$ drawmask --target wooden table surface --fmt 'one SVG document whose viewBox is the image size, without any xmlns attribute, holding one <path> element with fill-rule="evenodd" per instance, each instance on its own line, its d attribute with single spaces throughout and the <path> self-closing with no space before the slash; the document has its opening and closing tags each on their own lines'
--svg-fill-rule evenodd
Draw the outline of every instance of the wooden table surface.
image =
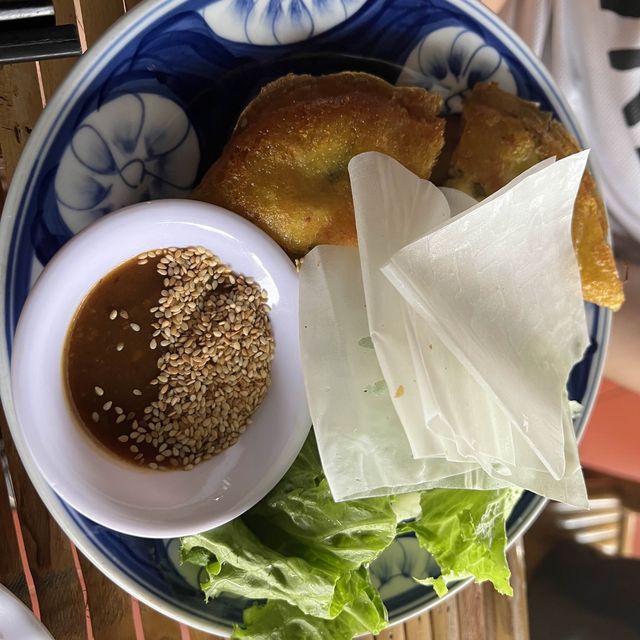
<svg viewBox="0 0 640 640">
<path fill-rule="evenodd" d="M 181 625 L 137 601 L 115 585 L 78 552 L 50 515 L 31 484 L 13 446 L 6 423 L 2 416 L 0 430 L 4 440 L 14 493 L 0 480 L 0 581 L 34 611 L 57 640 L 144 640 L 198 640 L 217 637 Z M 525 640 L 529 638 L 523 548 L 520 542 L 508 553 L 513 576 L 514 597 L 510 599 L 497 595 L 489 585 L 473 585 L 428 613 L 391 628 L 376 637 L 388 640 Z M 63 59 L 3 66 L 0 70 L 0 148 L 5 167 L 5 182 L 10 181 L 23 147 L 38 117 L 49 97 L 74 64 L 74 60 Z M 108 26 L 136 4 L 139 0 L 54 0 L 58 25 L 77 23 L 83 50 L 92 44 Z"/>
</svg>

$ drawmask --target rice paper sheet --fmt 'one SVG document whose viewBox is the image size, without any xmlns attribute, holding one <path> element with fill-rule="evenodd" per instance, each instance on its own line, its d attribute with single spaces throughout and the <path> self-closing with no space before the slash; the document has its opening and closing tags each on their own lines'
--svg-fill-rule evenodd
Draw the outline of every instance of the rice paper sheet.
<svg viewBox="0 0 640 640">
<path fill-rule="evenodd" d="M 306 257 L 300 274 L 301 336 L 307 394 L 325 472 L 336 500 L 437 487 L 487 489 L 515 485 L 558 500 L 582 505 L 587 501 L 565 387 L 570 367 L 581 358 L 588 341 L 578 267 L 571 241 L 571 218 L 574 200 L 586 160 L 585 152 L 557 162 L 543 161 L 479 205 L 462 193 L 437 187 L 416 177 L 389 157 L 371 152 L 352 159 L 350 172 L 360 247 L 317 247 Z"/>
</svg>

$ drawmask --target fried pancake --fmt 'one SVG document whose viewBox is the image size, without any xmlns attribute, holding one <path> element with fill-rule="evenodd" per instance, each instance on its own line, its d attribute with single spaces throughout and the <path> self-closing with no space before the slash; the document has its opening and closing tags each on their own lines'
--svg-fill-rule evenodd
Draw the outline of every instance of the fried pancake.
<svg viewBox="0 0 640 640">
<path fill-rule="evenodd" d="M 347 164 L 353 156 L 366 151 L 378 151 L 391 156 L 422 178 L 428 178 L 444 143 L 444 120 L 437 117 L 442 105 L 441 98 L 421 88 L 395 87 L 376 77 L 363 73 L 347 72 L 317 77 L 288 75 L 267 85 L 241 115 L 230 141 L 195 191 L 194 198 L 219 205 L 241 214 L 265 230 L 294 258 L 302 256 L 317 244 L 357 245 L 354 215 Z"/>
<path fill-rule="evenodd" d="M 543 112 L 534 104 L 502 91 L 496 84 L 476 84 L 465 102 L 462 115 L 463 125 L 462 134 L 452 157 L 447 185 L 461 190 L 478 199 L 488 196 L 543 159 L 554 156 L 561 158 L 579 151 L 578 144 L 562 125 L 548 113 Z M 572 226 L 573 241 L 581 271 L 583 295 L 586 300 L 615 310 L 619 309 L 624 300 L 623 288 L 617 272 L 613 255 L 607 239 L 608 226 L 604 207 L 591 174 L 585 171 L 575 205 Z"/>
</svg>

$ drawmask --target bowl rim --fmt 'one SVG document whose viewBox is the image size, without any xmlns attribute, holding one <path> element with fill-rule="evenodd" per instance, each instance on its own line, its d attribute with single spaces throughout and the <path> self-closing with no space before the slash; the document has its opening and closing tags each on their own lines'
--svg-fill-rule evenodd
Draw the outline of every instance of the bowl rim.
<svg viewBox="0 0 640 640">
<path fill-rule="evenodd" d="M 5 324 L 5 335 L 0 346 L 0 394 L 13 440 L 22 462 L 37 492 L 60 527 L 94 565 L 121 588 L 152 608 L 178 621 L 198 629 L 228 637 L 230 628 L 206 621 L 179 608 L 175 604 L 162 600 L 131 579 L 96 547 L 34 467 L 17 428 L 10 394 L 8 337 L 6 299 L 7 263 L 15 226 L 19 221 L 20 204 L 28 191 L 29 176 L 40 170 L 40 159 L 46 155 L 41 149 L 46 149 L 47 132 L 53 129 L 55 121 L 65 113 L 69 94 L 79 92 L 99 73 L 110 60 L 148 26 L 179 6 L 188 4 L 190 0 L 145 0 L 114 23 L 79 60 L 55 92 L 36 124 L 24 148 L 13 176 L 0 221 L 0 261 L 5 268 L 0 269 L 0 321 Z M 583 146 L 585 138 L 569 105 L 557 88 L 548 70 L 518 35 L 505 24 L 489 9 L 477 0 L 445 0 L 488 31 L 508 48 L 517 52 L 518 60 L 537 81 L 565 124 Z M 600 358 L 591 365 L 588 384 L 595 390 L 583 407 L 580 437 L 591 413 L 602 374 L 611 324 L 611 311 L 603 308 L 599 310 L 602 339 L 599 350 Z M 527 511 L 514 528 L 508 547 L 512 546 L 535 521 L 548 500 L 536 495 Z M 397 624 L 426 611 L 445 600 L 431 601 L 420 607 L 391 619 L 389 624 Z M 445 598 L 452 597 L 473 580 L 469 579 L 452 586 Z M 375 0 L 368 0 L 359 11 L 364 9 Z"/>
</svg>

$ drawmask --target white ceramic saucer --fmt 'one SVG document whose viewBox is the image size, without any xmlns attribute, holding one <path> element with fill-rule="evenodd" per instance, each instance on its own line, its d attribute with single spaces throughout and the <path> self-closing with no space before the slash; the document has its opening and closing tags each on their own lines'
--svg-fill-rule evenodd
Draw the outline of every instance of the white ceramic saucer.
<svg viewBox="0 0 640 640">
<path fill-rule="evenodd" d="M 6 588 L 0 585 L 0 640 L 54 640 L 46 628 L 36 619 L 28 608 Z"/>
</svg>

